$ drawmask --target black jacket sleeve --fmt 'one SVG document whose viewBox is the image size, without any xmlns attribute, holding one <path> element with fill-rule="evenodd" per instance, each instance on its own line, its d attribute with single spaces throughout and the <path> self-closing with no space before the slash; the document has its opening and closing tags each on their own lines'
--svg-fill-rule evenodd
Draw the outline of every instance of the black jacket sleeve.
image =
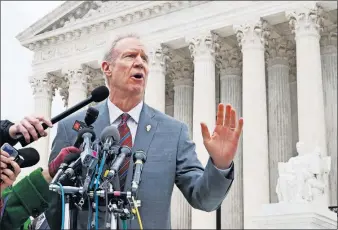
<svg viewBox="0 0 338 230">
<path fill-rule="evenodd" d="M 18 143 L 18 141 L 10 137 L 9 132 L 9 128 L 15 123 L 13 123 L 8 120 L 1 120 L 0 123 L 0 146 L 1 146 L 5 143 L 7 143 L 13 146 Z"/>
</svg>

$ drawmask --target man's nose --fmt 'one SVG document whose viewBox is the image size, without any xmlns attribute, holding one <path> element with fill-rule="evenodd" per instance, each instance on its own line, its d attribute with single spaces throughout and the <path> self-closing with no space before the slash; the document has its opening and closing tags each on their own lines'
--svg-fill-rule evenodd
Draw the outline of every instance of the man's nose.
<svg viewBox="0 0 338 230">
<path fill-rule="evenodd" d="M 142 68 L 144 67 L 143 62 L 143 60 L 141 56 L 139 55 L 138 55 L 135 60 L 134 65 L 135 67 Z"/>
</svg>

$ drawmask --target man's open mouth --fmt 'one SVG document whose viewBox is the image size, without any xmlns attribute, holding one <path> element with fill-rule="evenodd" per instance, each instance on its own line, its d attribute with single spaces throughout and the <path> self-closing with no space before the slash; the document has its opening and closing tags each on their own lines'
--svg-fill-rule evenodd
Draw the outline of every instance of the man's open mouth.
<svg viewBox="0 0 338 230">
<path fill-rule="evenodd" d="M 143 78 L 143 74 L 141 73 L 135 73 L 137 74 L 133 74 L 132 77 L 138 79 L 142 79 Z"/>
</svg>

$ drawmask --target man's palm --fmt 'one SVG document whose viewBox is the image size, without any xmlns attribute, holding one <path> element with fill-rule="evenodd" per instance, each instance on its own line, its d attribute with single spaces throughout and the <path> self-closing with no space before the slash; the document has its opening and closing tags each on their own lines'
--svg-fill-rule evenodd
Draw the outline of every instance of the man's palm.
<svg viewBox="0 0 338 230">
<path fill-rule="evenodd" d="M 205 123 L 201 123 L 202 134 L 203 138 L 204 144 L 214 163 L 217 167 L 225 169 L 229 167 L 234 158 L 235 154 L 237 150 L 238 142 L 242 131 L 243 125 L 243 120 L 241 117 L 237 123 L 236 113 L 234 109 L 230 105 L 224 106 L 223 104 L 219 104 L 217 113 L 217 117 L 216 126 L 212 135 L 210 135 L 209 131 Z"/>
</svg>

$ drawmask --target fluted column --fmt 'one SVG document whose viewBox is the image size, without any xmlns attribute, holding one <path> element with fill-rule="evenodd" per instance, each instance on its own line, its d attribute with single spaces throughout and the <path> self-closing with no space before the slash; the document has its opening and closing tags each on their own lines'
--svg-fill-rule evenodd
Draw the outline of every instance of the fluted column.
<svg viewBox="0 0 338 230">
<path fill-rule="evenodd" d="M 48 119 L 52 118 L 51 117 L 51 112 L 52 100 L 55 95 L 56 81 L 56 77 L 49 74 L 43 74 L 41 75 L 37 75 L 30 79 L 30 83 L 33 90 L 34 100 L 34 113 L 37 115 L 41 115 Z M 38 164 L 33 167 L 41 167 L 46 168 L 48 164 L 48 160 L 50 151 L 49 146 L 50 132 L 49 128 L 45 130 L 48 134 L 48 137 L 42 137 L 38 140 L 32 143 L 32 146 L 39 152 L 40 156 L 40 160 Z"/>
<path fill-rule="evenodd" d="M 316 6 L 308 6 L 308 8 L 304 8 L 293 11 L 286 14 L 286 15 L 290 21 L 291 30 L 295 33 L 296 47 L 297 73 L 297 85 L 298 109 L 299 142 L 300 141 L 305 143 L 304 150 L 306 152 L 312 152 L 317 145 L 324 156 L 327 155 L 326 137 L 323 92 L 323 85 L 321 67 L 319 39 L 322 21 L 320 8 Z"/>
<path fill-rule="evenodd" d="M 152 107 L 164 113 L 165 111 L 165 93 L 166 95 L 165 86 L 165 78 L 166 64 L 167 60 L 170 60 L 171 55 L 168 48 L 165 46 L 160 46 L 150 50 L 149 55 L 149 74 L 146 88 L 145 93 L 145 102 Z"/>
<path fill-rule="evenodd" d="M 230 50 L 222 50 L 217 61 L 220 71 L 220 102 L 226 104 L 230 103 L 235 109 L 238 117 L 242 117 L 242 87 L 241 54 L 239 49 L 235 48 Z M 222 219 L 221 225 L 222 229 L 243 229 L 244 225 L 243 222 L 244 218 L 243 205 L 243 178 L 242 137 L 241 137 L 234 160 L 234 164 L 236 168 L 235 173 L 235 178 L 233 182 L 232 187 L 222 205 L 221 209 Z"/>
<path fill-rule="evenodd" d="M 189 40 L 189 48 L 194 64 L 194 91 L 193 114 L 193 139 L 196 144 L 196 149 L 199 159 L 204 166 L 206 165 L 209 158 L 210 157 L 204 146 L 201 131 L 200 122 L 205 122 L 211 133 L 215 126 L 216 111 L 215 104 L 215 52 L 217 45 L 215 42 L 215 36 L 207 31 L 207 33 L 201 34 Z M 216 229 L 216 217 L 215 212 L 204 212 L 194 209 L 192 211 L 192 229 L 202 228 L 203 229 Z"/>
<path fill-rule="evenodd" d="M 269 157 L 270 196 L 270 203 L 278 203 L 278 199 L 276 191 L 277 181 L 279 176 L 278 173 L 278 162 L 286 162 L 293 156 L 292 147 L 292 130 L 291 107 L 289 79 L 289 57 L 292 51 L 291 43 L 282 38 L 269 40 L 267 52 L 268 72 L 268 111 Z"/>
<path fill-rule="evenodd" d="M 68 107 L 71 107 L 83 100 L 87 98 L 87 92 L 88 80 L 89 76 L 86 72 L 82 66 L 75 66 L 77 67 L 70 68 L 66 70 L 66 72 L 65 77 L 68 82 L 69 85 L 68 90 L 69 94 L 68 101 Z"/>
<path fill-rule="evenodd" d="M 289 65 L 290 69 L 289 76 L 290 98 L 291 102 L 291 110 L 292 130 L 292 148 L 293 156 L 297 156 L 298 154 L 297 153 L 296 144 L 299 140 L 298 131 L 298 113 L 297 92 L 297 80 L 296 57 L 296 53 L 295 49 L 292 53 L 292 55 L 289 60 Z"/>
<path fill-rule="evenodd" d="M 329 176 L 330 200 L 330 205 L 337 205 L 337 138 L 337 26 L 336 31 L 332 31 L 328 34 L 322 37 L 321 40 L 322 47 L 321 48 L 321 53 L 322 73 L 323 79 L 324 97 L 325 113 L 326 127 L 327 141 L 328 155 L 331 156 L 331 170 Z"/>
<path fill-rule="evenodd" d="M 188 125 L 190 136 L 192 136 L 193 118 L 193 91 L 194 93 L 193 84 L 193 65 L 192 60 L 187 60 L 173 63 L 173 75 L 172 75 L 174 87 L 174 118 L 175 118 L 183 122 Z M 172 229 L 191 229 L 191 206 L 186 200 L 181 191 L 175 186 L 173 191 L 171 215 L 172 215 Z"/>
<path fill-rule="evenodd" d="M 245 127 L 243 130 L 243 192 L 244 214 L 244 228 L 251 228 L 251 216 L 255 215 L 257 211 L 261 208 L 261 205 L 269 203 L 269 177 L 268 154 L 267 114 L 266 97 L 265 66 L 264 51 L 265 39 L 268 34 L 265 27 L 265 22 L 259 21 L 255 24 L 251 24 L 234 26 L 235 32 L 240 45 L 243 57 L 242 92 L 243 102 L 242 106 L 243 110 L 243 115 L 245 122 Z"/>
</svg>

